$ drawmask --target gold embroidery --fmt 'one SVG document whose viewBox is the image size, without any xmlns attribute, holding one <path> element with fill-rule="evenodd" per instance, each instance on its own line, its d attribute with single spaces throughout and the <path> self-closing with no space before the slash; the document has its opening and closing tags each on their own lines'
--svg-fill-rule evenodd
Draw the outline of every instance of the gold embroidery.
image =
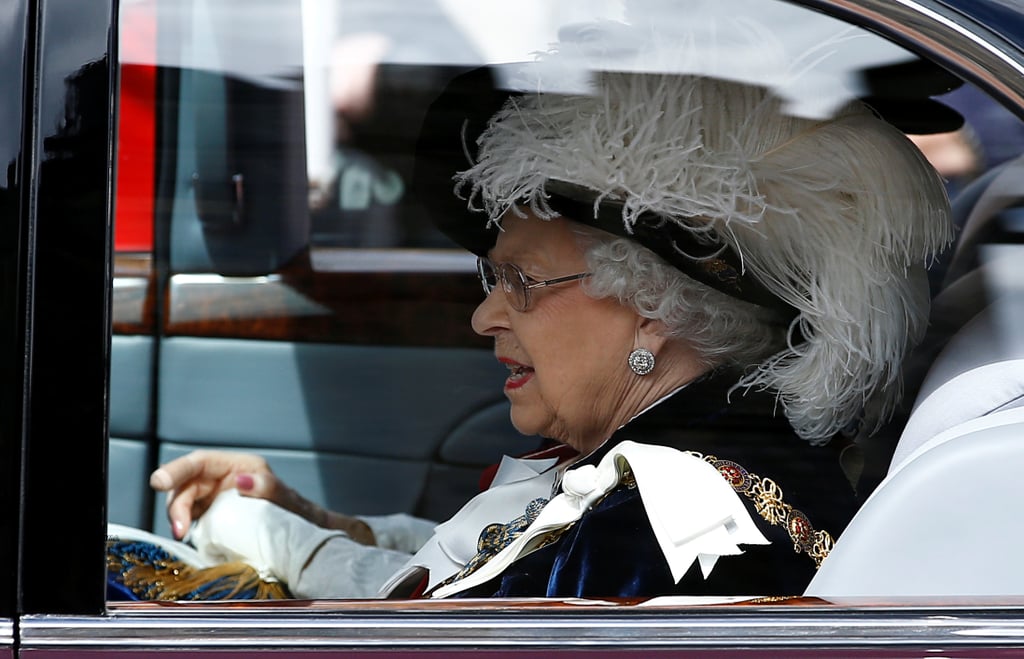
<svg viewBox="0 0 1024 659">
<path fill-rule="evenodd" d="M 821 563 L 830 552 L 834 544 L 833 537 L 825 530 L 815 530 L 807 515 L 784 502 L 782 488 L 770 478 L 763 478 L 750 472 L 735 462 L 719 459 L 715 456 L 692 453 L 715 467 L 735 491 L 742 494 L 752 501 L 758 514 L 770 524 L 784 527 L 794 544 L 794 551 L 807 553 L 815 562 L 816 567 L 820 567 Z"/>
<path fill-rule="evenodd" d="M 756 605 L 769 603 L 782 602 L 792 600 L 794 596 L 763 596 L 744 601 L 743 604 L 752 605 Z"/>
<path fill-rule="evenodd" d="M 264 580 L 254 568 L 242 562 L 229 562 L 205 568 L 194 568 L 159 547 L 145 542 L 125 541 L 109 538 L 106 544 L 106 559 L 108 571 L 116 576 L 114 580 L 122 584 L 139 598 L 145 600 L 211 600 L 240 598 L 251 599 L 287 599 L 291 597 L 285 585 L 279 582 Z"/>
</svg>

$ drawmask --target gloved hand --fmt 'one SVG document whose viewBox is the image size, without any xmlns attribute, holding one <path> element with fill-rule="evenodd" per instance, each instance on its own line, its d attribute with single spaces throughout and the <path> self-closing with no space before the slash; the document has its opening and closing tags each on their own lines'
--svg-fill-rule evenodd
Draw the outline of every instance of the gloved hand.
<svg viewBox="0 0 1024 659">
<path fill-rule="evenodd" d="M 255 568 L 265 578 L 274 578 L 289 584 L 298 583 L 302 571 L 312 557 L 323 544 L 333 538 L 348 536 L 342 531 L 324 529 L 266 500 L 241 496 L 235 488 L 219 494 L 208 509 L 193 526 L 188 538 L 203 559 L 211 563 L 241 560 Z"/>
</svg>

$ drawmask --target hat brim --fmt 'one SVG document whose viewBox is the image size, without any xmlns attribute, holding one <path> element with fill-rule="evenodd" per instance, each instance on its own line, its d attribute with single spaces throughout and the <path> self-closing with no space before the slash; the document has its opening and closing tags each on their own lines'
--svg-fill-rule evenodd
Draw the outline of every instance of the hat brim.
<svg viewBox="0 0 1024 659">
<path fill-rule="evenodd" d="M 477 155 L 476 139 L 485 129 L 490 119 L 514 93 L 497 88 L 494 67 L 479 67 L 456 76 L 428 108 L 417 143 L 411 188 L 426 209 L 435 226 L 453 241 L 476 255 L 485 256 L 497 239 L 497 227 L 487 227 L 487 218 L 468 209 L 467 201 L 456 194 L 453 176 L 458 171 L 468 168 Z"/>
</svg>

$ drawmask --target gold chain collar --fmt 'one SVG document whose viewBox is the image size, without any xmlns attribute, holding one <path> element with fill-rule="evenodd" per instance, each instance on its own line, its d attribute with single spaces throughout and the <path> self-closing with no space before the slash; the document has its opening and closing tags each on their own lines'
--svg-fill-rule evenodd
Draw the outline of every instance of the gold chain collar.
<svg viewBox="0 0 1024 659">
<path fill-rule="evenodd" d="M 807 553 L 815 562 L 815 566 L 819 567 L 834 545 L 834 540 L 827 531 L 815 529 L 807 516 L 784 501 L 781 487 L 771 479 L 762 477 L 750 472 L 735 462 L 720 459 L 715 456 L 690 452 L 716 468 L 722 476 L 736 492 L 742 494 L 752 501 L 758 514 L 770 524 L 784 527 L 794 544 L 794 551 Z"/>
</svg>

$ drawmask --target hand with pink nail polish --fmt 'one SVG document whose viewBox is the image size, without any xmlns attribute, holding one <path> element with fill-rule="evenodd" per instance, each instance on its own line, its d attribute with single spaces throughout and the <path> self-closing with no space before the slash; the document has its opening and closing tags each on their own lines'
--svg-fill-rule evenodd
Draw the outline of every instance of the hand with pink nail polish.
<svg viewBox="0 0 1024 659">
<path fill-rule="evenodd" d="M 355 541 L 370 545 L 375 544 L 375 539 L 368 525 L 356 518 L 327 510 L 307 499 L 278 479 L 264 459 L 258 455 L 226 451 L 198 450 L 160 466 L 151 474 L 150 484 L 155 490 L 167 492 L 167 512 L 174 536 L 179 540 L 185 536 L 193 520 L 198 519 L 209 507 L 217 496 L 225 490 L 236 489 L 244 496 L 266 499 L 324 528 L 343 530 Z"/>
<path fill-rule="evenodd" d="M 298 496 L 278 480 L 264 459 L 257 455 L 224 451 L 199 450 L 164 464 L 152 473 L 149 484 L 156 490 L 168 492 L 167 511 L 174 536 L 179 539 L 187 533 L 192 521 L 202 515 L 219 493 L 236 487 L 242 495 L 266 499 L 283 506 L 290 495 Z"/>
</svg>

